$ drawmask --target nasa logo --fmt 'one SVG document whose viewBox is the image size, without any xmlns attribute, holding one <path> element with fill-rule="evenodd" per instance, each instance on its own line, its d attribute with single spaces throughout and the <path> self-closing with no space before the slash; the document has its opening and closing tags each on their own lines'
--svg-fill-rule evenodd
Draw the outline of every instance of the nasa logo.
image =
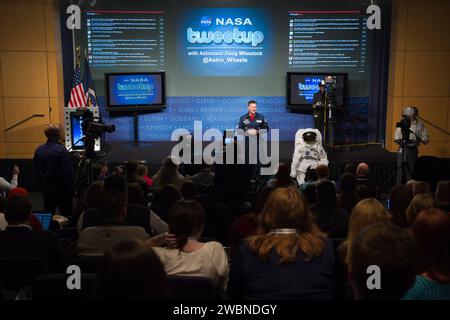
<svg viewBox="0 0 450 320">
<path fill-rule="evenodd" d="M 200 23 L 201 25 L 202 26 L 206 28 L 206 27 L 210 27 L 212 23 L 212 19 L 214 18 L 207 16 L 202 16 L 201 19 Z"/>
<path fill-rule="evenodd" d="M 216 25 L 226 26 L 229 25 L 237 26 L 244 25 L 253 25 L 250 19 L 251 18 L 216 18 Z"/>
</svg>

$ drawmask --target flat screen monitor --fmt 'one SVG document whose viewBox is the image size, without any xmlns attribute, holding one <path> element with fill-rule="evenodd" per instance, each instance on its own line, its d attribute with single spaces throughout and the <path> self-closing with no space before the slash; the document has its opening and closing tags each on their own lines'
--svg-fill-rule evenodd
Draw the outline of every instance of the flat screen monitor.
<svg viewBox="0 0 450 320">
<path fill-rule="evenodd" d="M 342 107 L 345 103 L 345 95 L 347 78 L 347 74 L 341 73 L 303 73 L 291 72 L 287 74 L 287 103 L 290 108 L 301 107 L 305 107 L 309 108 L 312 106 L 314 93 L 319 92 L 319 85 L 321 81 L 331 77 L 334 82 L 334 85 L 328 84 L 327 88 L 328 92 L 333 92 L 337 107 Z"/>
<path fill-rule="evenodd" d="M 142 111 L 160 109 L 165 106 L 165 72 L 144 72 L 142 73 L 113 73 L 105 74 L 107 105 L 107 111 L 127 112 Z"/>
<path fill-rule="evenodd" d="M 80 112 L 73 112 L 70 114 L 71 128 L 71 141 L 72 149 L 75 150 L 80 150 L 84 149 L 84 139 L 83 141 L 84 136 L 82 127 L 83 123 L 83 120 Z"/>
</svg>

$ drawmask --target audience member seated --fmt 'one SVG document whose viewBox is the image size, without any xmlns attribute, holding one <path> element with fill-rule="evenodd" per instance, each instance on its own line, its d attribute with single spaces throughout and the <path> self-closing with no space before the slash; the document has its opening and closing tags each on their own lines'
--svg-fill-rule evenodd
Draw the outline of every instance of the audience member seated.
<svg viewBox="0 0 450 320">
<path fill-rule="evenodd" d="M 18 186 L 18 181 L 19 171 L 20 173 L 19 167 L 15 165 L 13 168 L 12 173 L 12 177 L 10 182 L 8 182 L 5 178 L 1 177 L 0 178 L 0 196 L 6 197 L 7 193 Z"/>
<path fill-rule="evenodd" d="M 142 190 L 144 193 L 144 195 L 147 195 L 147 183 L 142 177 L 138 176 L 138 165 L 137 161 L 131 161 L 131 160 L 126 162 L 125 168 L 125 172 L 126 178 L 127 183 L 137 183 L 141 186 Z"/>
<path fill-rule="evenodd" d="M 297 183 L 290 176 L 290 169 L 291 169 L 286 163 L 280 162 L 278 168 L 278 170 L 274 178 L 270 179 L 267 183 L 267 187 L 277 188 L 280 187 L 297 187 Z"/>
<path fill-rule="evenodd" d="M 420 194 L 424 194 L 431 193 L 431 189 L 429 185 L 426 181 L 419 181 L 414 185 L 413 194 L 414 196 Z"/>
<path fill-rule="evenodd" d="M 57 237 L 54 233 L 33 230 L 29 224 L 32 208 L 32 204 L 27 196 L 15 195 L 7 200 L 5 211 L 5 218 L 8 224 L 5 230 L 0 233 L 0 257 L 35 257 L 42 258 L 47 264 L 51 272 L 62 272 L 66 262 L 66 258 L 62 248 L 59 243 Z"/>
<path fill-rule="evenodd" d="M 230 236 L 230 232 L 231 226 L 235 219 L 234 213 L 230 206 L 225 205 L 218 202 L 209 194 L 205 194 L 197 196 L 196 201 L 199 202 L 206 214 L 205 224 L 203 232 L 203 236 L 211 238 L 225 245 L 229 245 Z"/>
<path fill-rule="evenodd" d="M 321 181 L 317 187 L 317 196 L 318 202 L 310 207 L 310 210 L 314 217 L 315 222 L 323 232 L 327 233 L 330 238 L 345 238 L 347 235 L 349 216 L 348 212 L 341 208 L 337 207 L 336 187 L 331 181 Z"/>
<path fill-rule="evenodd" d="M 102 162 L 98 162 L 93 165 L 92 174 L 94 182 L 95 181 L 103 181 L 108 175 L 109 171 L 108 166 L 106 163 Z"/>
<path fill-rule="evenodd" d="M 101 204 L 100 210 L 102 225 L 85 228 L 81 233 L 77 242 L 75 252 L 78 255 L 103 255 L 106 250 L 120 240 L 147 240 L 149 236 L 142 227 L 126 225 L 125 221 L 127 213 L 127 199 L 126 194 L 115 191 L 105 191 Z"/>
<path fill-rule="evenodd" d="M 137 174 L 137 176 L 138 178 L 142 178 L 146 183 L 148 187 L 151 187 L 153 184 L 153 180 L 149 177 L 148 176 L 148 169 L 147 165 L 141 163 L 141 164 L 138 165 Z"/>
<path fill-rule="evenodd" d="M 348 265 L 348 274 L 349 280 L 355 299 L 360 300 L 399 300 L 410 289 L 414 282 L 416 267 L 416 248 L 412 239 L 408 232 L 389 222 L 372 224 L 366 227 L 355 237 L 350 248 L 350 259 Z M 370 266 L 378 266 L 374 271 L 366 272 Z M 374 286 L 369 288 L 368 283 Z M 379 276 L 377 281 L 376 273 Z M 372 276 L 372 279 L 367 279 Z"/>
<path fill-rule="evenodd" d="M 246 214 L 239 217 L 233 224 L 231 228 L 231 244 L 233 253 L 240 244 L 242 240 L 256 234 L 258 226 L 258 220 L 263 209 L 271 193 L 275 188 L 273 187 L 266 187 L 259 192 L 255 205 L 255 207 L 252 213 Z"/>
<path fill-rule="evenodd" d="M 364 185 L 368 187 L 370 191 L 369 196 L 371 198 L 378 198 L 377 188 L 375 182 L 371 181 L 369 177 L 370 172 L 368 163 L 359 163 L 356 170 L 356 176 L 357 178 L 356 182 L 357 186 L 362 185 Z"/>
<path fill-rule="evenodd" d="M 71 221 L 71 226 L 77 226 L 80 217 L 85 211 L 89 209 L 98 208 L 103 197 L 104 192 L 104 188 L 103 181 L 95 181 L 91 184 L 90 184 L 76 203 Z"/>
<path fill-rule="evenodd" d="M 160 168 L 157 173 L 153 177 L 154 188 L 162 188 L 167 185 L 171 184 L 181 188 L 181 186 L 186 179 L 179 173 L 179 167 L 173 162 L 171 157 L 164 158 L 164 160 Z"/>
<path fill-rule="evenodd" d="M 309 205 L 311 206 L 317 203 L 317 188 L 315 184 L 313 183 L 304 183 L 300 188 L 301 193 L 306 199 Z"/>
<path fill-rule="evenodd" d="M 198 186 L 203 186 L 201 187 L 205 188 L 210 185 L 213 181 L 215 176 L 214 172 L 212 172 L 212 167 L 206 163 L 202 163 L 201 167 L 200 172 L 188 178 Z"/>
<path fill-rule="evenodd" d="M 38 231 L 43 231 L 43 228 L 41 223 L 32 213 L 31 215 L 28 223 L 32 228 L 33 230 Z M 8 198 L 10 198 L 17 195 L 19 196 L 23 196 L 28 197 L 28 191 L 25 189 L 21 187 L 17 187 L 13 189 L 8 193 Z M 7 224 L 6 220 L 1 212 L 5 212 L 0 210 L 0 231 L 5 230 L 7 226 Z M 6 206 L 6 198 L 4 201 L 4 205 Z"/>
<path fill-rule="evenodd" d="M 147 209 L 147 202 L 141 187 L 135 183 L 128 183 L 127 189 L 128 195 L 128 205 L 127 209 L 132 211 L 137 209 L 141 211 L 145 208 L 146 211 L 149 211 L 149 218 L 151 234 L 154 235 L 158 235 L 164 233 L 168 231 L 168 224 L 164 221 L 156 214 L 150 209 Z M 146 212 L 141 215 L 146 217 Z M 128 221 L 127 224 L 132 225 Z M 145 220 L 140 220 L 143 222 Z"/>
<path fill-rule="evenodd" d="M 419 213 L 412 227 L 412 234 L 418 248 L 419 275 L 417 275 L 414 286 L 405 294 L 404 299 L 411 300 L 450 300 L 450 215 L 438 209 L 429 209 Z"/>
<path fill-rule="evenodd" d="M 355 163 L 347 163 L 344 168 L 344 174 L 350 174 L 356 177 L 356 171 L 357 167 Z"/>
<path fill-rule="evenodd" d="M 450 213 L 450 181 L 440 181 L 437 186 L 436 192 L 435 195 L 435 206 L 445 212 Z"/>
<path fill-rule="evenodd" d="M 424 210 L 430 209 L 434 207 L 434 202 L 433 198 L 430 194 L 426 193 L 428 194 L 419 194 L 415 196 L 414 197 L 409 206 L 407 209 L 406 214 L 407 220 L 410 227 L 413 225 L 416 218 L 419 213 Z"/>
<path fill-rule="evenodd" d="M 180 200 L 176 202 L 169 212 L 169 229 L 170 234 L 174 235 L 175 239 L 169 247 L 160 247 L 161 243 L 150 242 L 158 246 L 153 248 L 162 261 L 167 275 L 192 276 L 200 276 L 210 278 L 218 289 L 224 291 L 227 285 L 229 272 L 228 259 L 224 249 L 222 245 L 216 241 L 212 241 L 205 243 L 199 241 L 204 226 L 205 216 L 205 212 L 199 203 L 195 201 Z"/>
<path fill-rule="evenodd" d="M 100 299 L 117 300 L 157 300 L 169 298 L 169 291 L 168 284 L 164 268 L 159 258 L 149 246 L 145 243 L 133 240 L 123 240 L 111 246 L 105 253 L 99 262 L 98 283 L 98 296 Z"/>
<path fill-rule="evenodd" d="M 315 172 L 316 170 L 318 180 L 317 180 L 316 184 L 320 183 L 322 181 L 332 181 L 330 180 L 329 179 L 329 169 L 327 165 L 321 164 L 315 168 Z M 333 184 L 335 184 L 333 180 Z"/>
<path fill-rule="evenodd" d="M 350 251 L 347 250 L 352 244 L 355 238 L 361 230 L 370 225 L 380 222 L 388 222 L 389 220 L 387 216 L 387 213 L 383 205 L 377 200 L 373 198 L 369 198 L 360 201 L 354 208 L 350 217 L 348 234 L 346 240 L 339 245 L 338 250 L 342 262 L 343 260 L 347 265 L 350 260 Z"/>
<path fill-rule="evenodd" d="M 165 232 L 166 228 L 162 229 L 165 231 L 158 231 L 161 225 L 160 220 L 156 215 L 145 206 L 136 204 L 127 204 L 127 213 L 125 219 L 125 224 L 132 226 L 138 226 L 144 228 L 149 235 L 152 235 L 154 230 L 158 232 Z M 82 230 L 88 227 L 104 224 L 104 216 L 99 208 L 91 208 L 93 209 L 88 209 L 82 214 L 78 220 L 78 231 L 80 234 Z M 116 192 L 121 194 L 128 200 L 127 185 L 124 177 L 118 174 L 112 174 L 104 180 L 104 186 L 105 192 Z M 154 221 L 155 226 L 151 225 Z"/>
<path fill-rule="evenodd" d="M 402 228 L 408 228 L 409 226 L 406 216 L 406 211 L 411 202 L 413 198 L 413 194 L 407 186 L 403 185 L 397 185 L 392 188 L 390 193 L 389 200 L 388 212 L 388 216 L 393 223 L 398 226 Z"/>
<path fill-rule="evenodd" d="M 339 186 L 338 199 L 338 207 L 345 209 L 350 214 L 355 206 L 360 200 L 356 192 L 356 177 L 352 175 L 347 173 L 342 176 L 340 180 Z"/>
<path fill-rule="evenodd" d="M 416 180 L 411 180 L 413 179 L 409 180 L 408 180 L 406 184 L 406 185 L 410 190 L 413 195 L 414 193 L 414 189 L 416 185 L 419 182 Z"/>
<path fill-rule="evenodd" d="M 270 195 L 261 215 L 259 234 L 247 239 L 232 257 L 229 292 L 231 298 L 278 299 L 332 299 L 335 295 L 337 286 L 336 282 L 338 265 L 332 244 L 314 223 L 313 219 L 308 210 L 308 205 L 305 198 L 294 188 L 277 188 Z"/>
<path fill-rule="evenodd" d="M 165 186 L 157 190 L 155 196 L 155 200 L 152 204 L 152 209 L 161 218 L 166 221 L 167 219 L 167 214 L 169 210 L 173 205 L 177 201 L 181 199 L 181 195 L 178 187 L 174 185 L 165 185 Z"/>
<path fill-rule="evenodd" d="M 181 195 L 184 200 L 195 200 L 195 199 L 197 196 L 197 189 L 195 183 L 191 181 L 187 181 L 183 183 L 181 187 Z"/>
</svg>

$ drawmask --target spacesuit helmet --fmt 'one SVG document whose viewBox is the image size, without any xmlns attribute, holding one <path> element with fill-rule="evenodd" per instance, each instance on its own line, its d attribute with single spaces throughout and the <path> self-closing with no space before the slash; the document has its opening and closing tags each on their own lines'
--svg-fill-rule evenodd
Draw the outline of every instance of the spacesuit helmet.
<svg viewBox="0 0 450 320">
<path fill-rule="evenodd" d="M 304 142 L 308 144 L 313 144 L 317 142 L 317 134 L 313 131 L 308 131 L 304 133 L 303 133 L 302 137 Z"/>
</svg>

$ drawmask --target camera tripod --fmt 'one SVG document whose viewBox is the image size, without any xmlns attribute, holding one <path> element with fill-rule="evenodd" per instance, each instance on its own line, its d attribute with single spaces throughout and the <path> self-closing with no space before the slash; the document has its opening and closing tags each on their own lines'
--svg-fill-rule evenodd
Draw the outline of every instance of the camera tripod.
<svg viewBox="0 0 450 320">
<path fill-rule="evenodd" d="M 399 149 L 397 155 L 401 154 L 401 161 L 396 170 L 389 176 L 385 182 L 379 189 L 382 189 L 390 182 L 392 178 L 397 176 L 400 172 L 400 184 L 406 184 L 407 174 L 409 174 L 409 177 L 413 177 L 413 168 L 410 168 L 407 157 L 406 149 L 409 148 L 408 145 L 417 144 L 417 142 L 425 144 L 420 137 L 415 133 L 409 129 L 404 132 L 402 131 L 402 138 L 399 144 Z M 415 136 L 417 140 L 412 140 L 408 139 L 410 132 Z"/>
</svg>

